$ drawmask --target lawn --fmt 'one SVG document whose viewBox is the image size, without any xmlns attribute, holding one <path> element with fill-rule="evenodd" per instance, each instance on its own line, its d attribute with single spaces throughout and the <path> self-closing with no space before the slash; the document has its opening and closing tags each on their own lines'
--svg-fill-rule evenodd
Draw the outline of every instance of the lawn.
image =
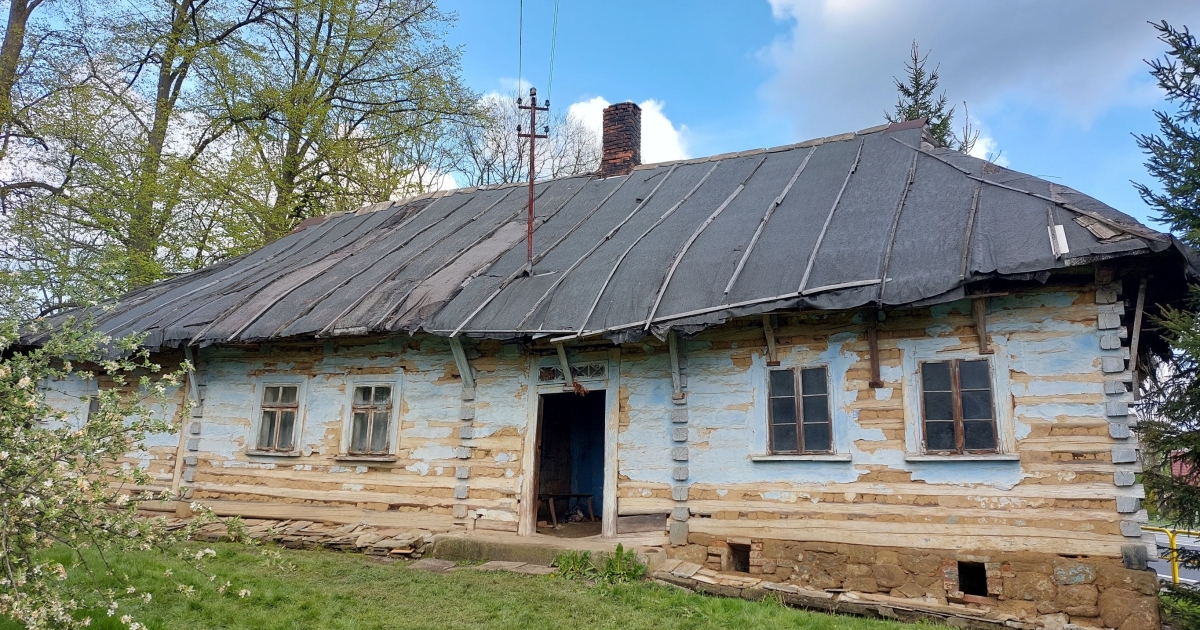
<svg viewBox="0 0 1200 630">
<path fill-rule="evenodd" d="M 404 562 L 386 563 L 357 554 L 221 544 L 190 544 L 174 553 L 140 552 L 108 557 L 112 574 L 106 574 L 98 564 L 90 574 L 79 566 L 71 569 L 68 584 L 80 592 L 115 593 L 119 606 L 112 618 L 103 609 L 90 611 L 95 629 L 125 629 L 118 619 L 127 613 L 153 629 L 241 628 L 252 629 L 312 629 L 455 628 L 587 630 L 594 628 L 664 629 L 709 628 L 912 630 L 918 626 L 795 610 L 773 602 L 754 602 L 697 595 L 650 582 L 612 586 L 594 585 L 553 576 L 533 576 L 459 569 L 443 575 L 409 569 Z M 207 548 L 215 551 L 215 556 L 204 558 L 202 574 L 178 553 L 195 554 Z M 0 618 L 0 630 L 20 627 Z"/>
</svg>

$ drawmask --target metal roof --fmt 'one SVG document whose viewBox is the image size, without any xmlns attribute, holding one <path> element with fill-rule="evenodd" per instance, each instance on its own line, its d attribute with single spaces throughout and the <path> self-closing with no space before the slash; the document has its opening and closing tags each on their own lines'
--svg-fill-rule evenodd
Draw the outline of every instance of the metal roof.
<svg viewBox="0 0 1200 630">
<path fill-rule="evenodd" d="M 737 316 L 783 309 L 847 309 L 869 304 L 898 305 L 958 300 L 969 282 L 989 277 L 1045 278 L 1045 272 L 1106 257 L 1161 251 L 1172 247 L 1172 239 L 1077 191 L 924 142 L 923 128 L 905 123 L 775 148 L 639 167 L 625 177 L 578 176 L 536 184 L 533 275 L 524 274 L 527 197 L 523 186 L 454 190 L 326 217 L 247 255 L 129 293 L 97 316 L 102 329 L 113 334 L 146 333 L 149 347 L 422 331 L 444 336 L 459 334 L 485 337 L 605 335 L 619 341 L 676 328 L 689 332 Z M 1065 249 L 1055 240 L 1056 225 L 1065 237 Z"/>
</svg>

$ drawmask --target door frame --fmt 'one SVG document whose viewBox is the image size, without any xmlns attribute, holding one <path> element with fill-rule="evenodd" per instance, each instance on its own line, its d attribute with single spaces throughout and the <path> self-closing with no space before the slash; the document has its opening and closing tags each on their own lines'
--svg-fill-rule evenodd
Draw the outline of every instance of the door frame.
<svg viewBox="0 0 1200 630">
<path fill-rule="evenodd" d="M 541 398 L 543 394 L 563 393 L 562 383 L 537 384 L 540 355 L 530 354 L 528 368 L 529 381 L 531 385 L 527 402 L 527 419 L 522 457 L 522 471 L 518 510 L 518 535 L 530 536 L 536 533 L 538 471 L 540 464 L 540 443 L 542 428 L 542 409 Z M 591 389 L 602 389 L 605 393 L 604 452 L 601 537 L 610 538 L 616 536 L 617 503 L 618 445 L 620 382 L 620 348 L 608 349 L 608 362 L 605 379 L 590 381 Z"/>
</svg>

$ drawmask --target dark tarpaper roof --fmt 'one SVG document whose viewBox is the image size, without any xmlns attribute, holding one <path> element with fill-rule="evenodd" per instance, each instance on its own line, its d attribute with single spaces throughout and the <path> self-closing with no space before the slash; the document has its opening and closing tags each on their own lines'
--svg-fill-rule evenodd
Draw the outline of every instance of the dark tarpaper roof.
<svg viewBox="0 0 1200 630">
<path fill-rule="evenodd" d="M 739 316 L 786 308 L 845 309 L 871 304 L 898 305 L 961 299 L 967 282 L 992 277 L 1041 278 L 1052 270 L 1114 256 L 1155 252 L 1175 247 L 1170 238 L 1077 191 L 925 143 L 921 127 L 906 123 L 770 149 L 639 167 L 626 177 L 567 177 L 536 184 L 533 275 L 526 275 L 526 186 L 458 190 L 331 215 L 247 255 L 132 292 L 96 317 L 110 334 L 147 333 L 146 346 L 155 347 L 420 331 L 488 337 L 605 335 L 619 342 L 674 328 L 689 332 Z M 1056 225 L 1065 232 L 1067 248 L 1061 252 L 1052 239 Z"/>
</svg>

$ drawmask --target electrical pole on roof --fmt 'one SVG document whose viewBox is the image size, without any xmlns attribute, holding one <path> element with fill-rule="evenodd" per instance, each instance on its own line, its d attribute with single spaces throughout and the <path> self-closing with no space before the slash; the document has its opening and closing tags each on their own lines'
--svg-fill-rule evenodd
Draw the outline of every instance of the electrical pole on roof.
<svg viewBox="0 0 1200 630">
<path fill-rule="evenodd" d="M 523 133 L 520 124 L 517 128 L 519 138 L 529 138 L 528 203 L 527 254 L 526 274 L 532 276 L 533 272 L 533 234 L 534 212 L 534 182 L 536 170 L 535 140 L 548 138 L 548 125 L 543 128 L 543 134 L 537 134 L 536 118 L 539 111 L 549 112 L 549 100 L 545 102 L 543 106 L 538 106 L 536 94 L 536 88 L 531 87 L 529 93 L 529 105 L 522 104 L 521 100 L 518 96 L 517 103 L 519 109 L 529 111 L 530 119 L 529 133 Z"/>
</svg>

